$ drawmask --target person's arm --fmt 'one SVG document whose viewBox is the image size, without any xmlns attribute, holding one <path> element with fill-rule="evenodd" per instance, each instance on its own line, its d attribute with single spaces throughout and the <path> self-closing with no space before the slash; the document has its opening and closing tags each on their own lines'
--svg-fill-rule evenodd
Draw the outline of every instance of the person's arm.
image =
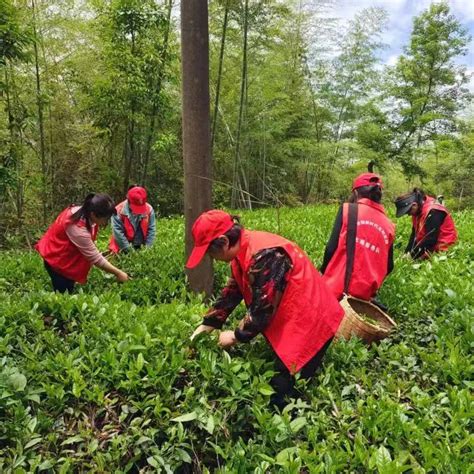
<svg viewBox="0 0 474 474">
<path fill-rule="evenodd" d="M 417 243 L 415 247 L 411 252 L 412 258 L 426 258 L 429 254 L 433 252 L 438 240 L 440 230 L 446 216 L 446 212 L 436 209 L 432 209 L 429 213 L 425 222 L 425 236 L 421 242 Z"/>
<path fill-rule="evenodd" d="M 151 246 L 154 242 L 156 234 L 156 219 L 154 210 L 152 209 L 149 217 L 148 232 L 146 239 L 146 243 L 145 241 L 146 246 Z"/>
<path fill-rule="evenodd" d="M 342 226 L 342 214 L 343 206 L 340 206 L 333 227 L 328 243 L 327 243 L 324 255 L 323 262 L 319 270 L 321 274 L 325 274 L 324 273 L 338 246 L 339 238 Z"/>
<path fill-rule="evenodd" d="M 71 224 L 66 229 L 66 233 L 71 242 L 75 245 L 81 254 L 93 265 L 98 267 L 103 270 L 116 276 L 117 280 L 121 282 L 128 280 L 128 275 L 110 263 L 105 258 L 100 252 L 93 241 L 89 232 L 86 227 L 80 227 L 74 224 Z"/>
<path fill-rule="evenodd" d="M 106 272 L 114 275 L 119 282 L 124 282 L 129 280 L 129 276 L 124 272 L 113 265 L 108 261 L 106 260 L 104 264 L 100 266 L 101 269 Z"/>
<path fill-rule="evenodd" d="M 410 235 L 409 241 L 405 250 L 405 254 L 411 254 L 411 252 L 413 249 L 415 242 L 415 229 L 413 226 L 412 228 L 411 237 Z"/>
<path fill-rule="evenodd" d="M 247 342 L 266 329 L 276 312 L 287 283 L 287 273 L 292 267 L 291 260 L 284 250 L 280 248 L 274 248 L 270 249 L 266 249 L 256 254 L 251 264 L 249 273 L 250 277 L 250 284 L 252 292 L 252 302 L 246 315 L 234 333 L 236 340 L 240 342 Z"/>
<path fill-rule="evenodd" d="M 243 299 L 241 292 L 235 279 L 231 277 L 224 288 L 222 289 L 219 297 L 205 315 L 203 319 L 202 325 L 209 326 L 219 330 L 232 312 Z"/>
<path fill-rule="evenodd" d="M 216 329 L 221 329 L 228 317 L 238 304 L 242 301 L 243 297 L 236 281 L 232 276 L 228 281 L 225 287 L 221 290 L 221 294 L 214 304 L 208 311 L 204 317 L 202 324 L 197 327 L 191 336 L 191 340 L 192 340 L 201 333 L 209 333 Z M 225 331 L 220 334 L 229 332 L 233 334 L 233 331 Z"/>
<path fill-rule="evenodd" d="M 394 256 L 393 258 L 394 253 L 394 249 L 393 242 L 389 249 L 388 256 L 387 271 L 387 275 L 391 273 L 393 271 L 394 265 Z"/>
<path fill-rule="evenodd" d="M 121 251 L 129 251 L 132 247 L 129 241 L 127 240 L 123 223 L 119 215 L 113 215 L 111 219 L 111 225 L 114 238 L 118 246 Z"/>
</svg>

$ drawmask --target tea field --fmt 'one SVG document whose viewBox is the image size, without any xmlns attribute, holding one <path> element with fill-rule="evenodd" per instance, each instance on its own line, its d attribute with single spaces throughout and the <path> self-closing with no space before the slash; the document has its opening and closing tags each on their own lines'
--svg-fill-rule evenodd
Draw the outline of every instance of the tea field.
<svg viewBox="0 0 474 474">
<path fill-rule="evenodd" d="M 122 286 L 95 269 L 88 283 L 72 296 L 53 294 L 40 257 L 33 252 L 5 252 L 1 254 L 0 282 L 0 473 L 57 472 L 273 473 L 366 472 L 395 473 L 471 473 L 474 465 L 473 409 L 474 235 L 474 210 L 454 213 L 461 240 L 449 253 L 434 257 L 431 261 L 414 263 L 401 257 L 410 232 L 409 219 L 397 220 L 396 267 L 379 295 L 399 325 L 393 336 L 370 348 L 356 340 L 334 343 L 328 351 L 322 371 L 304 389 L 302 398 L 289 405 L 281 415 L 268 409 L 272 368 L 270 353 L 262 337 L 226 352 L 217 347 L 215 334 L 190 345 L 189 337 L 206 308 L 202 300 L 186 291 L 183 269 L 183 220 L 162 218 L 157 224 L 157 243 L 153 248 L 119 258 L 119 265 L 134 278 Z M 299 243 L 319 267 L 336 210 L 334 206 L 289 209 L 269 209 L 243 213 L 243 223 L 249 228 L 277 232 Z M 227 267 L 217 264 L 216 287 L 224 283 Z M 241 307 L 227 325 L 231 327 L 244 312 Z"/>
</svg>

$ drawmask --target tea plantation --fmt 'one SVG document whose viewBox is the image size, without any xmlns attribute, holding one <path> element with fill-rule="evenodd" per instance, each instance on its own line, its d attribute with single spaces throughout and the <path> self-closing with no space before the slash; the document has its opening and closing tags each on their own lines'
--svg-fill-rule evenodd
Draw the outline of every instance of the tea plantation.
<svg viewBox="0 0 474 474">
<path fill-rule="evenodd" d="M 410 220 L 397 220 L 396 267 L 379 295 L 399 325 L 393 336 L 370 348 L 356 340 L 332 344 L 321 372 L 303 391 L 305 395 L 278 415 L 268 409 L 272 368 L 269 351 L 262 337 L 226 352 L 217 347 L 215 334 L 190 345 L 189 337 L 206 308 L 202 301 L 186 291 L 183 269 L 183 220 L 158 220 L 156 245 L 151 249 L 121 257 L 120 266 L 134 278 L 122 286 L 93 269 L 89 282 L 72 296 L 53 294 L 40 257 L 33 252 L 10 252 L 1 254 L 0 283 L 0 472 L 122 472 L 315 473 L 319 472 L 444 473 L 472 473 L 474 445 L 472 426 L 474 279 L 474 211 L 453 213 L 461 240 L 452 250 L 429 261 L 415 263 L 401 256 L 409 236 Z M 277 232 L 299 243 L 319 266 L 337 208 L 330 206 L 245 212 L 242 220 L 248 228 Z M 216 286 L 223 284 L 228 269 L 221 263 L 217 268 Z M 231 328 L 243 313 L 242 307 L 227 325 Z"/>
</svg>

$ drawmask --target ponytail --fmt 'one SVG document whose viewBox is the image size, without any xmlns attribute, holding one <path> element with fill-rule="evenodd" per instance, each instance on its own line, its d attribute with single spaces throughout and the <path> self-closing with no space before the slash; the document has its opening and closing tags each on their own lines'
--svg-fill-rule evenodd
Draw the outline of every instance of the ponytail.
<svg viewBox="0 0 474 474">
<path fill-rule="evenodd" d="M 377 184 L 378 185 L 373 185 L 363 186 L 356 188 L 351 194 L 348 201 L 350 203 L 357 203 L 358 199 L 365 198 L 380 204 L 382 197 L 382 191 L 381 187 Z"/>
<path fill-rule="evenodd" d="M 93 212 L 98 217 L 104 217 L 109 218 L 116 213 L 115 205 L 111 197 L 106 194 L 98 194 L 90 193 L 85 198 L 81 206 L 76 212 L 72 214 L 72 219 L 75 223 L 81 219 L 84 219 L 88 230 L 91 231 L 91 213 Z"/>
</svg>

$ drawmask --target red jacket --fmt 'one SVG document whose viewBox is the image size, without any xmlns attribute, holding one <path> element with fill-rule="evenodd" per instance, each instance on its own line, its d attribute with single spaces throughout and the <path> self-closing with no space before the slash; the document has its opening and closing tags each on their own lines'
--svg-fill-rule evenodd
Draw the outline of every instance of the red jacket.
<svg viewBox="0 0 474 474">
<path fill-rule="evenodd" d="M 412 217 L 413 228 L 415 229 L 415 241 L 417 244 L 423 241 L 426 236 L 425 233 L 425 223 L 431 210 L 436 209 L 445 212 L 446 216 L 440 229 L 437 242 L 434 251 L 443 251 L 453 244 L 457 241 L 457 233 L 454 222 L 451 216 L 443 205 L 437 203 L 435 199 L 431 197 L 427 197 L 424 203 L 420 214 Z"/>
<path fill-rule="evenodd" d="M 240 243 L 240 251 L 231 263 L 232 272 L 248 307 L 252 301 L 252 297 L 248 273 L 252 258 L 256 253 L 264 249 L 279 247 L 283 248 L 289 256 L 292 262 L 292 268 L 288 274 L 288 281 L 276 312 L 271 321 L 263 333 L 276 353 L 288 369 L 293 373 L 299 371 L 311 358 L 315 356 L 328 340 L 334 336 L 344 315 L 344 311 L 323 283 L 320 275 L 307 256 L 296 244 L 281 237 L 270 233 L 243 230 Z"/>
<path fill-rule="evenodd" d="M 135 230 L 128 216 L 124 211 L 124 208 L 127 201 L 125 200 L 116 206 L 117 213 L 119 216 L 123 224 L 126 238 L 129 242 L 133 242 L 135 235 Z M 152 207 L 147 202 L 147 213 L 144 217 L 140 222 L 140 226 L 143 233 L 144 240 L 146 240 L 148 233 L 149 224 L 150 216 L 152 211 Z M 120 249 L 112 234 L 109 244 L 109 248 L 112 252 L 117 253 L 121 250 Z"/>
<path fill-rule="evenodd" d="M 372 299 L 382 284 L 388 272 L 388 258 L 389 250 L 393 243 L 395 234 L 395 226 L 387 217 L 383 206 L 369 199 L 363 198 L 358 200 L 358 213 L 354 262 L 353 269 L 348 291 L 351 296 L 366 300 Z M 342 225 L 337 248 L 324 273 L 323 278 L 325 282 L 337 299 L 341 299 L 343 295 L 347 256 L 346 251 L 346 240 L 348 220 L 348 203 L 343 205 Z"/>
<path fill-rule="evenodd" d="M 72 213 L 71 206 L 62 211 L 40 240 L 34 247 L 52 268 L 52 269 L 61 275 L 76 282 L 83 283 L 87 282 L 87 277 L 92 265 L 81 253 L 78 249 L 70 240 L 66 233 L 66 228 L 71 224 L 85 227 L 86 223 L 83 219 L 76 222 L 71 221 Z M 91 232 L 91 239 L 95 241 L 98 228 L 93 224 Z"/>
</svg>

